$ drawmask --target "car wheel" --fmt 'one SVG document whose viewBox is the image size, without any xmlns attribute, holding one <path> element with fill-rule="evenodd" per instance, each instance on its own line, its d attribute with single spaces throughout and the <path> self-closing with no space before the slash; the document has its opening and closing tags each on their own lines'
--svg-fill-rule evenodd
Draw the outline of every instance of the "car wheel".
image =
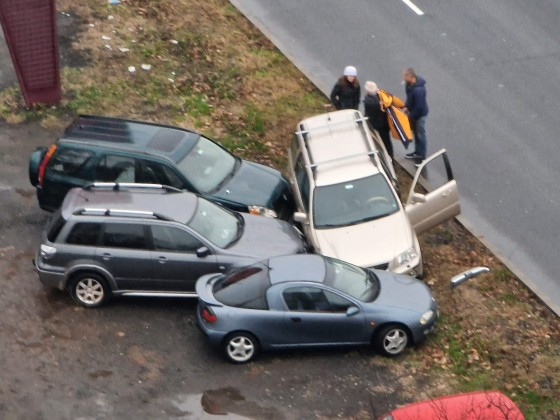
<svg viewBox="0 0 560 420">
<path fill-rule="evenodd" d="M 381 329 L 375 336 L 375 349 L 381 354 L 385 356 L 392 357 L 400 355 L 406 349 L 409 339 L 408 333 L 404 327 L 397 325 L 390 325 Z"/>
<path fill-rule="evenodd" d="M 94 308 L 103 305 L 110 297 L 111 292 L 105 279 L 99 275 L 94 273 L 83 273 L 76 276 L 71 284 L 70 293 L 75 302 L 82 306 L 89 308 Z"/>
<path fill-rule="evenodd" d="M 259 346 L 257 339 L 252 334 L 244 332 L 236 332 L 229 335 L 226 338 L 223 345 L 224 354 L 231 362 L 240 364 L 249 362 L 258 354 Z"/>
</svg>

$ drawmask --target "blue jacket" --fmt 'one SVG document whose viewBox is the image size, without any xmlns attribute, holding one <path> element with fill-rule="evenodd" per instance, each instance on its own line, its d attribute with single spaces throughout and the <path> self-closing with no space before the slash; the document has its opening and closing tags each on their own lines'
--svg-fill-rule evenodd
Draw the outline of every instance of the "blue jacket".
<svg viewBox="0 0 560 420">
<path fill-rule="evenodd" d="M 425 87 L 426 81 L 421 77 L 417 76 L 415 84 L 406 84 L 406 103 L 405 105 L 409 112 L 409 117 L 414 120 L 418 120 L 420 118 L 428 115 L 429 110 L 427 102 L 427 92 Z"/>
</svg>

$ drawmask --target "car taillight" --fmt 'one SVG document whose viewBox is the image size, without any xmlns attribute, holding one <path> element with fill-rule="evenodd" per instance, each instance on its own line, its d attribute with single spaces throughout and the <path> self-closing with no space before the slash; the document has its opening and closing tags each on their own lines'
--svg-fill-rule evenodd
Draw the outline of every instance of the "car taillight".
<svg viewBox="0 0 560 420">
<path fill-rule="evenodd" d="M 201 307 L 201 315 L 204 320 L 209 323 L 213 323 L 217 321 L 217 317 L 216 316 L 211 309 L 207 307 L 203 307 L 202 309 Z"/>
<path fill-rule="evenodd" d="M 54 143 L 48 150 L 43 159 L 39 167 L 38 180 L 38 186 L 41 187 L 43 186 L 44 176 L 45 171 L 48 163 L 50 159 L 56 150 L 57 147 Z"/>
</svg>

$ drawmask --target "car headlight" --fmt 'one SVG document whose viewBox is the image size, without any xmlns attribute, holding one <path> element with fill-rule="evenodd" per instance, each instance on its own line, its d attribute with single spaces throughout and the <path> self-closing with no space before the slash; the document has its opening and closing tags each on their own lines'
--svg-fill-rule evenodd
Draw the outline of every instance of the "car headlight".
<svg viewBox="0 0 560 420">
<path fill-rule="evenodd" d="M 257 215 L 265 216 L 266 217 L 277 218 L 277 214 L 274 210 L 267 208 L 263 206 L 254 205 L 250 205 L 249 207 L 248 205 L 248 211 L 250 214 Z"/>
<path fill-rule="evenodd" d="M 418 253 L 415 248 L 410 248 L 398 255 L 396 259 L 397 266 L 408 264 L 418 258 Z"/>
<path fill-rule="evenodd" d="M 434 311 L 432 310 L 428 310 L 421 316 L 420 320 L 420 324 L 423 325 L 427 323 L 432 319 L 434 315 Z"/>
</svg>

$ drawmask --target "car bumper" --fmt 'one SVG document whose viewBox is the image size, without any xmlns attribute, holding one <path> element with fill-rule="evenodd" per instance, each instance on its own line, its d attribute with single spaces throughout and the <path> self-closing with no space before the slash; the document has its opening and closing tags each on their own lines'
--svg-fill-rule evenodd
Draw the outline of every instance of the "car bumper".
<svg viewBox="0 0 560 420">
<path fill-rule="evenodd" d="M 420 324 L 414 329 L 413 334 L 414 344 L 421 344 L 426 341 L 428 336 L 434 333 L 436 327 L 436 323 L 439 317 L 439 311 L 437 307 L 433 308 L 435 315 L 431 321 L 423 325 Z"/>
<path fill-rule="evenodd" d="M 199 329 L 207 338 L 210 344 L 214 347 L 218 348 L 222 345 L 223 340 L 227 334 L 227 332 L 219 331 L 213 329 L 209 327 L 207 322 L 203 319 L 201 315 L 200 310 L 197 309 L 197 325 Z"/>
<path fill-rule="evenodd" d="M 34 266 L 38 274 L 40 280 L 45 286 L 62 290 L 64 290 L 66 285 L 66 281 L 67 277 L 64 272 L 58 272 L 45 269 L 41 266 L 38 258 L 35 258 L 33 261 Z"/>
</svg>

